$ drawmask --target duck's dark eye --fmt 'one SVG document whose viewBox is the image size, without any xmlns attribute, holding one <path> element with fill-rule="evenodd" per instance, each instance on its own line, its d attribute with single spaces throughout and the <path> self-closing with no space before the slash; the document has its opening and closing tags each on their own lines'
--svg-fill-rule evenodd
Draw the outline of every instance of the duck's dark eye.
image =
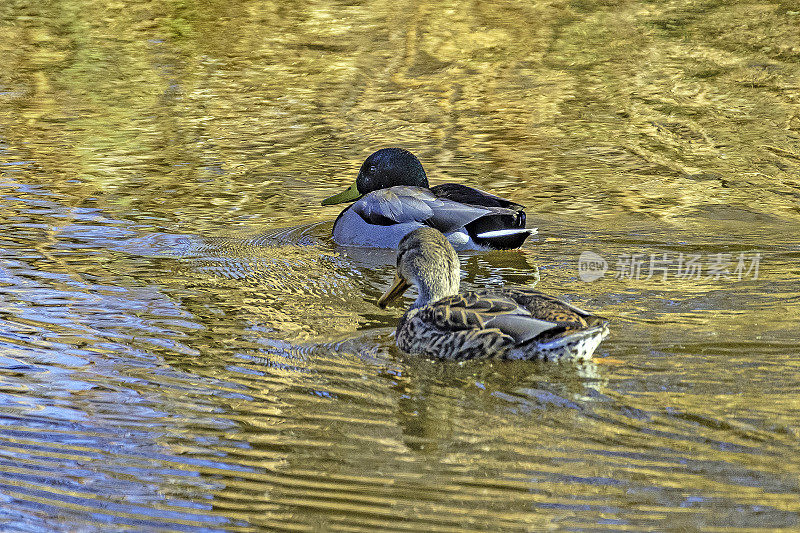
<svg viewBox="0 0 800 533">
<path fill-rule="evenodd" d="M 368 170 L 371 173 L 375 173 L 377 171 L 377 167 L 375 165 L 371 165 Z"/>
</svg>

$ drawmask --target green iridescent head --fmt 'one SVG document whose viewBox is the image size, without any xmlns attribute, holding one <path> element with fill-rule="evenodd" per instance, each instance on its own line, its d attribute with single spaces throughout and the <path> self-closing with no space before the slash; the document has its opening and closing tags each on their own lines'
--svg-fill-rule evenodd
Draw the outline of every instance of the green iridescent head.
<svg viewBox="0 0 800 533">
<path fill-rule="evenodd" d="M 401 185 L 428 188 L 428 180 L 422 165 L 418 159 L 410 152 L 401 148 L 385 148 L 375 152 L 366 159 L 361 168 L 354 184 L 344 191 L 322 201 L 322 205 L 330 205 L 357 200 L 367 193 L 381 189 Z"/>
</svg>

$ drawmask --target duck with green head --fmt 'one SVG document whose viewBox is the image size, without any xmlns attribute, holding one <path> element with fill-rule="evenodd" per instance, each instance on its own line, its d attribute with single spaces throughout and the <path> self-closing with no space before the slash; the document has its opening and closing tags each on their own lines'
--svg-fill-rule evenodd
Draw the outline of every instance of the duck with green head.
<svg viewBox="0 0 800 533">
<path fill-rule="evenodd" d="M 449 241 L 439 232 L 431 228 L 418 228 L 402 238 L 399 244 L 397 259 L 397 270 L 394 282 L 377 303 L 382 308 L 415 285 L 419 296 L 401 319 L 396 330 L 396 345 L 408 354 L 451 360 L 483 358 L 583 361 L 590 359 L 596 348 L 609 333 L 607 320 L 582 310 L 556 298 L 530 288 L 508 288 L 466 291 L 460 291 L 460 270 L 458 256 Z"/>
<path fill-rule="evenodd" d="M 523 206 L 497 196 L 460 184 L 445 184 L 429 187 L 427 176 L 421 163 L 411 152 L 400 148 L 385 148 L 374 153 L 365 160 L 353 185 L 340 193 L 323 200 L 322 205 L 355 202 L 340 213 L 334 224 L 333 237 L 338 244 L 371 247 L 396 248 L 401 238 L 415 229 L 426 226 L 440 230 L 457 249 L 511 249 L 520 247 L 527 237 L 537 232 L 535 228 L 526 228 Z"/>
</svg>

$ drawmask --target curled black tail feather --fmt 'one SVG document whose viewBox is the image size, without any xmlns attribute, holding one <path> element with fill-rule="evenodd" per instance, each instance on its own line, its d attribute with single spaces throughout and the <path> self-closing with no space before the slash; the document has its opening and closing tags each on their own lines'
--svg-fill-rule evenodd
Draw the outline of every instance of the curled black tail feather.
<svg viewBox="0 0 800 533">
<path fill-rule="evenodd" d="M 466 225 L 465 228 L 474 242 L 479 245 L 488 247 L 494 249 L 512 249 L 520 247 L 531 233 L 530 231 L 521 231 L 507 235 L 487 237 L 480 237 L 480 235 L 489 232 L 501 230 L 511 230 L 515 229 L 524 230 L 525 226 L 525 212 L 513 212 L 511 213 L 499 213 L 487 215 L 476 220 Z"/>
</svg>

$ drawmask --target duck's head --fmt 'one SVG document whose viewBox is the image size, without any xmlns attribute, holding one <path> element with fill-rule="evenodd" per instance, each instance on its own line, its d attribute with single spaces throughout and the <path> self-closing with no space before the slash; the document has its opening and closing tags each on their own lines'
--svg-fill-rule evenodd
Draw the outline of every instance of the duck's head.
<svg viewBox="0 0 800 533">
<path fill-rule="evenodd" d="M 419 296 L 411 308 L 421 307 L 429 302 L 438 300 L 444 297 L 458 294 L 460 281 L 460 269 L 458 256 L 450 243 L 439 231 L 429 227 L 421 227 L 403 237 L 398 246 L 397 269 L 393 284 L 378 300 L 378 305 L 382 308 L 400 296 L 412 285 L 417 287 Z"/>
<path fill-rule="evenodd" d="M 422 165 L 418 159 L 410 152 L 401 148 L 385 148 L 375 152 L 366 159 L 361 168 L 354 184 L 344 191 L 322 201 L 322 205 L 329 205 L 356 200 L 365 194 L 380 189 L 401 185 L 421 187 L 428 188 L 428 180 Z"/>
</svg>

